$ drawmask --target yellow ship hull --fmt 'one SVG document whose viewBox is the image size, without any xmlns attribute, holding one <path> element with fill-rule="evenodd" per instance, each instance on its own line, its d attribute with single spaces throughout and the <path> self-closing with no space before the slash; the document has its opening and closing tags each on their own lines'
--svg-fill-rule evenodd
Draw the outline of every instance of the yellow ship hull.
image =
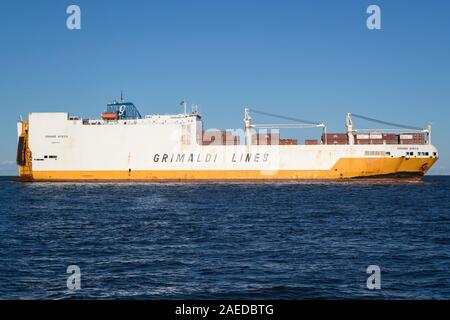
<svg viewBox="0 0 450 320">
<path fill-rule="evenodd" d="M 62 181 L 75 180 L 139 180 L 160 181 L 172 180 L 176 181 L 185 180 L 199 180 L 203 181 L 228 180 L 293 180 L 304 179 L 308 180 L 313 179 L 342 179 L 380 177 L 395 177 L 404 178 L 421 177 L 433 166 L 437 158 L 350 158 L 340 159 L 331 170 L 274 170 L 270 171 L 252 170 L 184 170 L 130 171 L 126 170 L 84 171 L 32 171 L 31 175 L 23 175 L 24 180 Z"/>
</svg>

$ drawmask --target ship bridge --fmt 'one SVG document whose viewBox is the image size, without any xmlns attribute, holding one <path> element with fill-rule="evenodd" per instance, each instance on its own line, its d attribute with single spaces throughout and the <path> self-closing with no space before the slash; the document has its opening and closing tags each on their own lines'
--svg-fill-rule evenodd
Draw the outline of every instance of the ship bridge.
<svg viewBox="0 0 450 320">
<path fill-rule="evenodd" d="M 141 119 L 142 117 L 138 110 L 134 104 L 130 102 L 115 102 L 107 104 L 107 108 L 106 112 L 109 113 L 116 113 L 119 120 L 130 119 Z"/>
<path fill-rule="evenodd" d="M 142 119 L 142 117 L 136 106 L 133 103 L 124 101 L 122 93 L 120 101 L 115 101 L 108 103 L 106 111 L 101 114 L 102 119 L 107 120 L 121 120 L 138 119 Z"/>
</svg>

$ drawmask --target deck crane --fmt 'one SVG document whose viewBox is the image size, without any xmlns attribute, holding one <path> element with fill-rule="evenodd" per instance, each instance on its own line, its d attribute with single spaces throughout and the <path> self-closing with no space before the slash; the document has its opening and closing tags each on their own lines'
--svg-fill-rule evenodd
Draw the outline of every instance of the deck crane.
<svg viewBox="0 0 450 320">
<path fill-rule="evenodd" d="M 384 121 L 361 115 L 352 113 L 346 113 L 346 122 L 347 132 L 349 139 L 349 144 L 354 144 L 354 134 L 360 132 L 385 132 L 387 131 L 395 133 L 402 133 L 406 128 L 410 132 L 418 132 L 427 134 L 427 143 L 431 144 L 432 123 L 429 121 L 427 128 L 423 128 Z M 353 129 L 353 124 L 352 117 L 358 118 L 364 120 L 371 122 L 382 124 L 397 128 L 385 129 Z"/>
<path fill-rule="evenodd" d="M 289 129 L 296 128 L 306 129 L 307 128 L 322 128 L 324 135 L 326 145 L 326 126 L 324 123 L 320 123 L 307 120 L 280 115 L 257 110 L 248 108 L 245 108 L 244 123 L 245 123 L 246 139 L 248 145 L 252 145 L 252 130 L 256 128 L 272 129 L 276 128 L 278 129 L 285 128 Z M 297 122 L 292 124 L 253 124 L 251 115 L 252 111 L 254 113 L 272 117 Z"/>
</svg>

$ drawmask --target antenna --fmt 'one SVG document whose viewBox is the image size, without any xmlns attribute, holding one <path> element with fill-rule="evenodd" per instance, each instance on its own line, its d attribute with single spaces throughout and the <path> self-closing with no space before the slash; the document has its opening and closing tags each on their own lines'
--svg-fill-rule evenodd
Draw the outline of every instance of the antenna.
<svg viewBox="0 0 450 320">
<path fill-rule="evenodd" d="M 188 113 L 186 112 L 187 104 L 188 103 L 187 100 L 182 100 L 180 103 L 181 106 L 184 107 L 184 114 Z"/>
<path fill-rule="evenodd" d="M 123 96 L 123 92 L 121 89 L 121 96 L 120 101 L 123 102 L 124 102 Z"/>
</svg>

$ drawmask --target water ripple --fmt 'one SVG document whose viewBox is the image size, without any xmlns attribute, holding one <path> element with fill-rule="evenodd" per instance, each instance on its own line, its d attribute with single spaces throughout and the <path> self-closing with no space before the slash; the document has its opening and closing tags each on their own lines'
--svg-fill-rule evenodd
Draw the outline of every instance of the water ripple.
<svg viewBox="0 0 450 320">
<path fill-rule="evenodd" d="M 205 299 L 309 299 L 313 298 L 370 299 L 450 298 L 450 177 L 427 177 L 423 183 L 385 183 L 367 181 L 235 184 L 130 183 L 18 183 L 9 178 L 0 178 L 0 299 L 178 299 L 182 298 Z M 379 265 L 382 271 L 382 291 L 369 291 L 366 287 L 366 267 L 372 264 Z M 81 268 L 82 289 L 73 293 L 66 288 L 66 267 L 74 263 Z"/>
</svg>

